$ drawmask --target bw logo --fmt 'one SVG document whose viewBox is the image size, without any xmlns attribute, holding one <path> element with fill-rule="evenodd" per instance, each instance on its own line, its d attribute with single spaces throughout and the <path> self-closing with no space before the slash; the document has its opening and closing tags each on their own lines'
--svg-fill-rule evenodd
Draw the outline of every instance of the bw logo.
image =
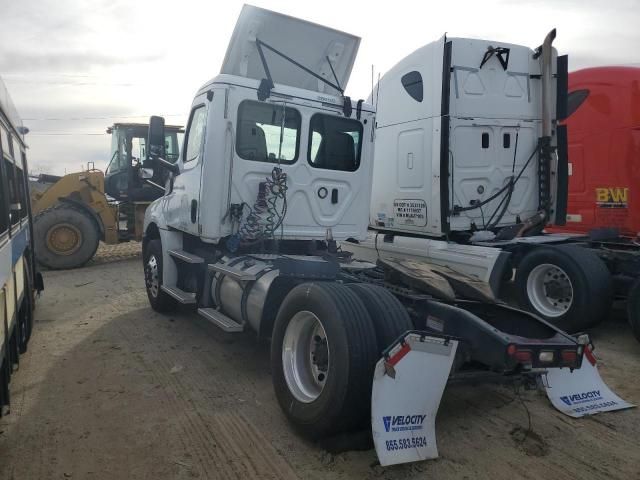
<svg viewBox="0 0 640 480">
<path fill-rule="evenodd" d="M 572 403 L 568 396 L 561 396 L 560 398 L 566 405 L 571 406 L 572 404 Z"/>
</svg>

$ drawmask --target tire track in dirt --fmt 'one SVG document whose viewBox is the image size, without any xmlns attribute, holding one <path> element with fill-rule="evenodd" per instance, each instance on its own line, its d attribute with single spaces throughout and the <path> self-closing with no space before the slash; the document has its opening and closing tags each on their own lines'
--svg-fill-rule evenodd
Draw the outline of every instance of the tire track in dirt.
<svg viewBox="0 0 640 480">
<path fill-rule="evenodd" d="M 514 444 L 526 455 L 521 462 L 516 462 L 511 465 L 511 471 L 519 473 L 524 478 L 528 477 L 529 469 L 535 462 L 536 474 L 541 478 L 548 475 L 554 478 L 574 479 L 578 471 L 590 470 L 592 476 L 604 479 L 614 478 L 624 480 L 638 474 L 622 457 L 618 457 L 616 450 L 608 447 L 612 445 L 619 445 L 623 450 L 634 449 L 634 443 L 630 438 L 618 439 L 614 431 L 604 425 L 598 424 L 594 429 L 593 435 L 578 435 L 571 437 L 570 442 L 563 442 L 563 431 L 554 425 L 556 420 L 567 422 L 560 414 L 546 410 L 549 406 L 543 405 L 544 399 L 538 397 L 536 402 L 526 402 L 526 407 L 532 415 L 532 432 L 527 432 L 527 422 L 515 410 L 521 403 L 515 403 L 512 409 L 503 413 L 500 408 L 486 408 L 486 396 L 479 403 L 455 392 L 447 392 L 450 398 L 463 404 L 465 409 L 473 411 L 474 415 L 468 417 L 465 430 L 474 432 L 474 438 L 458 438 L 457 447 L 462 442 L 472 449 L 481 432 L 488 438 L 495 438 L 497 432 L 511 432 Z M 541 441 L 543 462 L 535 461 L 536 455 L 529 452 L 527 447 L 537 447 L 537 441 Z M 601 452 L 607 450 L 608 464 L 601 464 L 598 455 L 585 455 L 584 452 Z M 519 429 L 525 434 L 521 442 L 512 434 Z M 500 440 L 503 442 L 509 437 L 504 434 Z M 483 459 L 477 459 L 478 464 L 483 463 Z M 493 391 L 496 395 L 501 396 L 501 392 Z M 575 422 L 589 421 L 587 418 Z M 451 443 L 455 439 L 448 439 Z"/>
<path fill-rule="evenodd" d="M 188 324 L 190 319 L 186 317 L 186 321 L 174 322 L 174 328 L 185 327 L 186 332 L 178 333 L 174 341 L 184 340 L 184 348 L 148 350 L 138 357 L 153 374 L 154 382 L 162 386 L 163 393 L 179 418 L 178 422 L 187 440 L 187 449 L 195 452 L 205 478 L 292 479 L 298 478 L 287 462 L 271 445 L 268 439 L 242 414 L 229 410 L 239 405 L 223 406 L 223 412 L 212 412 L 211 402 L 198 386 L 214 387 L 219 396 L 232 398 L 249 390 L 252 385 L 246 375 L 238 375 L 239 370 L 233 372 L 233 378 L 218 378 L 219 370 L 212 375 L 206 364 L 212 361 L 189 349 L 189 334 L 196 330 L 201 336 L 204 332 L 197 326 Z M 127 342 L 133 350 L 147 330 L 138 322 L 122 324 L 119 328 L 122 339 Z M 111 314 L 116 316 L 132 307 L 128 302 L 119 301 L 117 305 L 113 305 Z M 153 313 L 148 320 L 158 323 L 159 316 Z M 171 373 L 179 364 L 182 368 L 179 372 Z M 226 345 L 221 345 L 221 349 L 225 349 Z"/>
<path fill-rule="evenodd" d="M 199 390 L 192 388 L 199 383 L 194 378 L 184 377 L 170 373 L 177 362 L 168 354 L 150 364 L 156 381 L 163 386 L 166 394 L 172 401 L 176 412 L 181 412 L 181 425 L 199 451 L 201 460 L 206 467 L 207 478 L 214 478 L 213 473 L 220 474 L 216 471 L 221 465 L 228 467 L 223 475 L 215 475 L 216 478 L 240 478 L 254 479 L 274 478 L 292 479 L 296 477 L 290 467 L 270 445 L 268 441 L 254 428 L 249 427 L 250 422 L 245 418 L 231 412 L 212 413 L 204 406 L 206 399 Z M 244 427 L 245 432 L 251 432 L 252 436 L 246 436 L 233 431 L 233 424 L 240 428 Z M 279 462 L 268 461 L 271 458 L 279 458 Z M 187 365 L 186 370 L 192 369 Z M 223 395 L 228 392 L 220 391 Z"/>
<path fill-rule="evenodd" d="M 166 360 L 162 349 L 142 352 L 146 355 L 137 354 L 136 357 L 152 375 L 153 383 L 160 386 L 160 390 L 167 403 L 167 410 L 173 415 L 180 430 L 179 439 L 185 450 L 196 457 L 197 465 L 192 466 L 202 478 L 219 478 L 224 479 L 236 477 L 236 472 L 228 468 L 226 459 L 217 453 L 217 445 L 215 441 L 202 427 L 201 422 L 191 405 L 189 400 L 184 394 L 183 389 L 176 385 L 175 378 L 171 373 L 171 362 Z M 137 292 L 120 297 L 118 303 L 110 303 L 108 307 L 109 314 L 113 318 L 124 316 L 130 317 L 132 311 L 136 312 L 146 298 L 143 293 Z M 145 341 L 140 319 L 131 319 L 132 321 L 118 327 L 122 341 L 129 345 L 129 350 L 134 351 L 141 340 Z M 155 321 L 157 316 L 152 312 L 151 319 Z M 146 356 L 152 357 L 147 360 Z"/>
</svg>

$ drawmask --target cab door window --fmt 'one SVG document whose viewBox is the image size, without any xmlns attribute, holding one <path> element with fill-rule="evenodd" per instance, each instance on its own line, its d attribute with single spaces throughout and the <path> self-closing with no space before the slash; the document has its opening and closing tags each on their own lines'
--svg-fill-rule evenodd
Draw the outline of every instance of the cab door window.
<svg viewBox="0 0 640 480">
<path fill-rule="evenodd" d="M 205 105 L 201 105 L 194 108 L 191 114 L 185 140 L 184 155 L 183 159 L 184 163 L 195 161 L 199 158 L 201 151 L 203 142 L 206 123 L 206 110 Z"/>
</svg>

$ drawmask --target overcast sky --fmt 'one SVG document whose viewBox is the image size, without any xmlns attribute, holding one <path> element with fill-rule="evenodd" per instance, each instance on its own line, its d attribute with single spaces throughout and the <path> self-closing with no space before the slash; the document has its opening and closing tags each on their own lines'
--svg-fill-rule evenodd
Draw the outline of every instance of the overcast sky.
<svg viewBox="0 0 640 480">
<path fill-rule="evenodd" d="M 61 173 L 76 171 L 89 160 L 104 170 L 109 157 L 110 136 L 105 133 L 106 127 L 116 121 L 146 121 L 151 113 L 164 115 L 169 123 L 184 123 L 193 96 L 199 86 L 219 72 L 224 54 L 243 1 L 184 0 L 171 2 L 148 0 L 0 0 L 0 72 L 30 133 L 27 137 L 31 172 Z M 448 36 L 465 36 L 537 46 L 551 28 L 559 29 L 555 45 L 561 53 L 569 54 L 571 70 L 591 66 L 614 64 L 640 64 L 640 0 L 573 0 L 469 1 L 459 0 L 440 2 L 395 0 L 390 2 L 327 0 L 320 2 L 273 0 L 253 0 L 253 4 L 342 30 L 363 37 L 347 93 L 354 98 L 366 98 L 371 88 L 371 64 L 382 74 L 408 53 L 448 32 Z"/>
</svg>

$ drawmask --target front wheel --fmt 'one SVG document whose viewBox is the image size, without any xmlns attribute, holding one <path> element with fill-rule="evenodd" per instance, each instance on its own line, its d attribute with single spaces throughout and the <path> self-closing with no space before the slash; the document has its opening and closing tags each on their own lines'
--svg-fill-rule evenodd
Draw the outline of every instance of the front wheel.
<svg viewBox="0 0 640 480">
<path fill-rule="evenodd" d="M 611 277 L 606 265 L 593 251 L 574 245 L 561 245 L 550 247 L 538 247 L 526 254 L 518 266 L 516 272 L 515 282 L 519 300 L 522 306 L 567 332 L 576 332 L 594 325 L 604 318 L 612 305 L 613 291 Z"/>
<path fill-rule="evenodd" d="M 149 241 L 144 253 L 143 259 L 144 263 L 145 285 L 147 294 L 151 307 L 155 310 L 162 313 L 168 312 L 174 310 L 176 306 L 176 301 L 161 289 L 163 282 L 163 266 L 162 245 L 160 239 Z"/>
<path fill-rule="evenodd" d="M 34 220 L 34 238 L 36 258 L 41 265 L 51 269 L 66 269 L 79 268 L 88 262 L 94 256 L 99 244 L 100 235 L 98 226 L 88 213 L 73 204 L 61 203 L 39 213 Z"/>
<path fill-rule="evenodd" d="M 271 360 L 274 389 L 281 408 L 290 421 L 305 435 L 312 438 L 319 438 L 356 429 L 362 426 L 369 416 L 371 388 L 376 360 L 376 338 L 373 326 L 363 303 L 354 292 L 343 285 L 326 282 L 302 284 L 292 289 L 281 305 L 275 323 L 272 337 Z"/>
</svg>

